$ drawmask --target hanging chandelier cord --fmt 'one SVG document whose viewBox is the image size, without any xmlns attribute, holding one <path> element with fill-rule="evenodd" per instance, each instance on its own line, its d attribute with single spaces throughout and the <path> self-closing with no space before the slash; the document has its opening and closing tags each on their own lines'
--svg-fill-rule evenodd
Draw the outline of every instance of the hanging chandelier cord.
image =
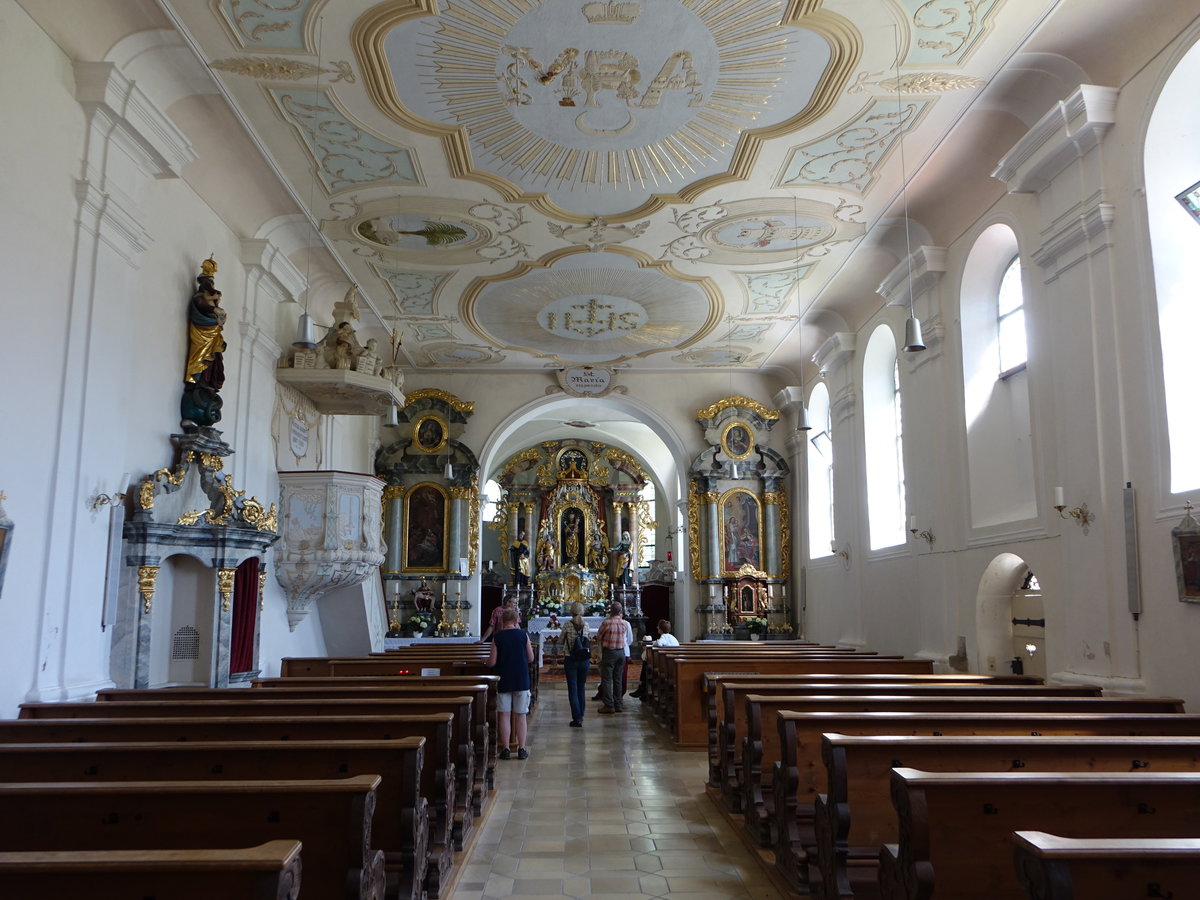
<svg viewBox="0 0 1200 900">
<path fill-rule="evenodd" d="M 913 290 L 911 241 L 909 211 L 907 196 L 907 171 L 903 128 L 899 138 L 899 150 L 902 173 L 901 193 L 905 228 L 906 250 L 906 257 L 908 273 L 908 285 L 910 316 L 915 316 Z M 895 64 L 895 81 L 898 127 L 902 126 L 901 80 L 899 67 L 901 50 L 898 25 L 893 25 L 896 51 Z"/>
</svg>

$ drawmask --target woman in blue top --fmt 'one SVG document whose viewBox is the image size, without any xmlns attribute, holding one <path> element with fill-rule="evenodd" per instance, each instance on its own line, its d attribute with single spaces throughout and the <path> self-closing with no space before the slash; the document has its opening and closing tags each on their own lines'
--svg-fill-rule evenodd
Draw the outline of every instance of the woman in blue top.
<svg viewBox="0 0 1200 900">
<path fill-rule="evenodd" d="M 501 628 L 494 636 L 489 655 L 488 665 L 495 668 L 500 677 L 497 702 L 498 718 L 499 759 L 510 759 L 510 743 L 514 730 L 518 747 L 517 758 L 523 760 L 529 758 L 526 746 L 527 720 L 530 704 L 530 664 L 534 659 L 533 649 L 527 634 L 517 626 L 517 610 L 505 608 L 501 617 Z"/>
</svg>

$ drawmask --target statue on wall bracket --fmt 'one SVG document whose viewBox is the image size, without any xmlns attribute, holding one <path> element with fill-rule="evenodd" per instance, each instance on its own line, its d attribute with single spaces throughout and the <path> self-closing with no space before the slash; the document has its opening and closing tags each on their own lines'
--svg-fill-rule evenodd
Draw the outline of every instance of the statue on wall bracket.
<svg viewBox="0 0 1200 900">
<path fill-rule="evenodd" d="M 227 346 L 223 338 L 223 326 L 226 320 L 226 311 L 220 306 L 221 292 L 215 288 L 214 279 L 218 267 L 211 256 L 201 264 L 201 273 L 197 278 L 197 287 L 188 304 L 188 354 L 185 366 L 184 391 L 181 400 L 181 428 L 186 433 L 193 433 L 216 424 L 221 418 L 222 399 L 218 393 L 224 383 L 223 353 Z"/>
</svg>

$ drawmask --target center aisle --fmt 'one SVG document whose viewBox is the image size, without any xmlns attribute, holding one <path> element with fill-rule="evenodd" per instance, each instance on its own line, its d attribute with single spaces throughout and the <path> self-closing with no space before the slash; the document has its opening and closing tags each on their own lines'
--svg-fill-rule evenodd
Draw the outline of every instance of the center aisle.
<svg viewBox="0 0 1200 900">
<path fill-rule="evenodd" d="M 564 683 L 542 681 L 538 706 L 530 716 L 527 761 L 497 761 L 495 801 L 454 890 L 452 900 L 499 900 L 503 898 L 641 898 L 686 897 L 690 900 L 776 900 L 781 897 L 756 861 L 705 794 L 706 764 L 703 752 L 676 752 L 661 736 L 637 700 L 625 699 L 625 713 L 597 716 L 598 703 L 589 702 L 583 729 L 568 728 L 570 712 Z"/>
</svg>

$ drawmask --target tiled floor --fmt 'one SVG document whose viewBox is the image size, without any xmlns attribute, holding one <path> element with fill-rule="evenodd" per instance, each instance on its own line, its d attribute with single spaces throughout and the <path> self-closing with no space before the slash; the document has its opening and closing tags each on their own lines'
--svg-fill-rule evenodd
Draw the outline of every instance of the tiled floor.
<svg viewBox="0 0 1200 900">
<path fill-rule="evenodd" d="M 590 702 L 583 729 L 568 728 L 569 710 L 564 684 L 542 682 L 539 707 L 531 714 L 527 761 L 498 761 L 495 800 L 452 895 L 453 900 L 488 900 L 492 898 L 638 898 L 685 897 L 689 900 L 775 900 L 781 896 L 705 793 L 706 766 L 703 752 L 674 752 L 635 700 L 626 699 L 625 711 L 618 715 L 598 716 L 598 703 Z"/>
</svg>

